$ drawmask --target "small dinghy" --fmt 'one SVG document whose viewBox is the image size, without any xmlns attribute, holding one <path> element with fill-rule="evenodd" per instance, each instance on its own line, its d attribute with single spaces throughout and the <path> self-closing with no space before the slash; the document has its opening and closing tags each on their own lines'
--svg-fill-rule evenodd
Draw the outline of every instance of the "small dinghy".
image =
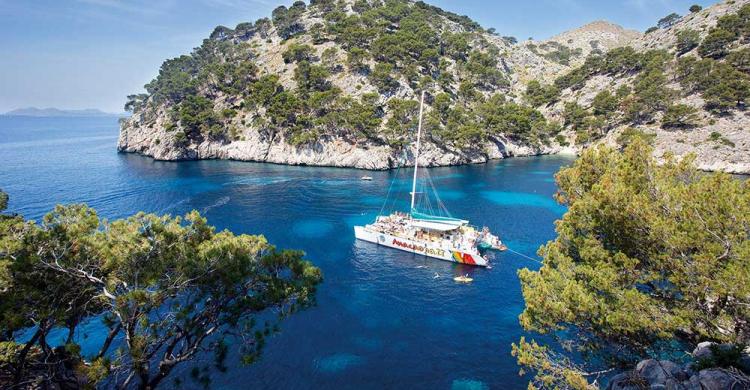
<svg viewBox="0 0 750 390">
<path fill-rule="evenodd" d="M 460 283 L 471 283 L 473 280 L 473 278 L 470 278 L 467 273 L 466 275 L 458 276 L 454 278 L 454 281 Z"/>
<path fill-rule="evenodd" d="M 361 180 L 364 181 L 372 181 L 373 179 L 372 177 L 368 176 L 365 176 L 361 177 Z"/>
</svg>

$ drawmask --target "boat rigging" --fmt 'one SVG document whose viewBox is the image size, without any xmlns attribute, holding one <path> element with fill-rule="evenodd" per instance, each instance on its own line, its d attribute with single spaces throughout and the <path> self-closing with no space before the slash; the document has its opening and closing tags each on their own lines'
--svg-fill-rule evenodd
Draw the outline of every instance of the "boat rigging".
<svg viewBox="0 0 750 390">
<path fill-rule="evenodd" d="M 378 215 L 373 223 L 363 226 L 354 226 L 355 238 L 384 246 L 443 260 L 478 266 L 489 267 L 489 261 L 485 251 L 490 250 L 505 250 L 506 248 L 497 236 L 491 233 L 488 228 L 478 229 L 470 225 L 469 221 L 452 217 L 444 207 L 431 180 L 430 185 L 438 201 L 438 206 L 448 215 L 437 215 L 418 211 L 416 201 L 422 126 L 423 122 L 425 91 L 421 95 L 416 144 L 414 155 L 414 169 L 411 188 L 410 212 L 394 212 L 388 215 Z"/>
</svg>

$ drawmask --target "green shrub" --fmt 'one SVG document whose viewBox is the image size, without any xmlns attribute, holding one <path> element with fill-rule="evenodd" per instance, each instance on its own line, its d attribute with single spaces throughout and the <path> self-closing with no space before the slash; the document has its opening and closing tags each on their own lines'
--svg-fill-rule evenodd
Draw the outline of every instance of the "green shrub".
<svg viewBox="0 0 750 390">
<path fill-rule="evenodd" d="M 697 126 L 699 117 L 696 109 L 690 106 L 683 104 L 676 104 L 668 107 L 662 119 L 662 128 L 687 128 Z"/>
<path fill-rule="evenodd" d="M 635 80 L 634 95 L 639 104 L 630 107 L 637 108 L 641 111 L 635 115 L 643 120 L 650 118 L 655 112 L 666 109 L 674 96 L 675 92 L 667 87 L 667 77 L 661 69 L 654 69 L 640 73 Z"/>
<path fill-rule="evenodd" d="M 553 50 L 544 54 L 543 57 L 549 60 L 566 66 L 570 64 L 571 58 L 576 57 L 581 55 L 582 51 L 580 48 L 574 50 L 564 45 L 557 44 L 552 46 L 554 46 Z"/>
<path fill-rule="evenodd" d="M 188 141 L 188 137 L 186 135 L 183 131 L 179 131 L 175 133 L 174 139 L 177 144 L 183 144 L 187 142 Z"/>
<path fill-rule="evenodd" d="M 569 143 L 563 135 L 559 134 L 555 137 L 555 140 L 560 146 L 565 147 L 569 146 L 570 145 Z"/>
<path fill-rule="evenodd" d="M 237 115 L 237 111 L 236 110 L 227 108 L 222 110 L 221 113 L 222 118 L 229 119 L 233 118 Z"/>
<path fill-rule="evenodd" d="M 132 94 L 127 96 L 127 100 L 124 106 L 124 110 L 129 112 L 133 112 L 138 111 L 144 107 L 149 96 L 148 94 Z"/>
<path fill-rule="evenodd" d="M 746 100 L 750 94 L 750 82 L 747 75 L 734 69 L 731 65 L 724 63 L 718 63 L 714 65 L 709 77 L 713 80 L 712 85 L 702 93 L 706 101 L 706 108 L 714 112 L 723 113 L 733 108 L 745 105 Z"/>
<path fill-rule="evenodd" d="M 279 36 L 285 40 L 300 34 L 304 32 L 304 26 L 299 21 L 306 8 L 305 3 L 301 1 L 297 1 L 288 9 L 284 6 L 280 6 L 272 11 L 272 21 L 277 30 Z"/>
<path fill-rule="evenodd" d="M 356 0 L 352 5 L 352 9 L 353 11 L 361 14 L 371 9 L 372 7 L 368 1 L 366 0 Z"/>
<path fill-rule="evenodd" d="M 701 44 L 698 49 L 699 54 L 704 57 L 715 58 L 715 59 L 720 58 L 728 54 L 730 44 L 737 38 L 735 34 L 722 28 L 715 28 L 708 34 Z"/>
<path fill-rule="evenodd" d="M 606 132 L 607 124 L 605 118 L 601 116 L 589 116 L 584 119 L 583 124 L 583 128 L 578 131 L 587 131 L 589 139 L 598 139 L 607 133 Z"/>
<path fill-rule="evenodd" d="M 464 100 L 470 102 L 474 100 L 479 96 L 481 96 L 477 91 L 473 82 L 466 80 L 460 83 L 458 92 L 458 96 Z"/>
<path fill-rule="evenodd" d="M 210 39 L 219 40 L 223 40 L 229 38 L 234 32 L 233 30 L 227 27 L 221 25 L 216 27 L 210 35 L 209 37 Z"/>
<path fill-rule="evenodd" d="M 325 25 L 322 23 L 316 23 L 311 26 L 309 30 L 309 34 L 312 39 L 312 43 L 315 45 L 320 45 L 326 42 L 329 38 L 326 36 Z"/>
<path fill-rule="evenodd" d="M 385 7 L 381 9 L 381 15 L 387 19 L 394 19 L 398 21 L 399 28 L 394 31 L 382 34 L 373 40 L 371 46 L 371 53 L 376 60 L 404 66 L 409 63 L 415 63 L 423 68 L 428 68 L 437 64 L 437 58 L 435 54 L 439 52 L 440 46 L 439 34 L 433 29 L 429 22 L 429 14 L 417 6 L 411 7 L 406 3 L 398 4 L 392 1 L 387 3 Z"/>
<path fill-rule="evenodd" d="M 734 148 L 736 145 L 731 141 L 723 136 L 722 135 L 721 133 L 714 131 L 709 136 L 707 140 L 713 142 L 718 142 L 729 147 Z"/>
<path fill-rule="evenodd" d="M 643 54 L 636 52 L 634 48 L 628 46 L 612 49 L 603 56 L 591 55 L 585 59 L 584 64 L 561 76 L 555 80 L 555 85 L 558 89 L 562 90 L 570 88 L 575 90 L 581 88 L 587 79 L 591 76 L 597 74 L 604 74 L 613 75 L 633 72 L 638 71 L 649 63 L 656 63 L 658 59 L 663 59 L 668 55 L 662 51 L 650 51 Z"/>
<path fill-rule="evenodd" d="M 621 134 L 617 138 L 617 144 L 624 148 L 628 146 L 634 139 L 639 138 L 643 140 L 649 144 L 652 144 L 656 137 L 656 134 L 652 133 L 647 133 L 641 130 L 630 127 L 624 129 Z"/>
<path fill-rule="evenodd" d="M 714 80 L 712 78 L 711 74 L 714 68 L 716 62 L 711 59 L 705 59 L 697 60 L 691 57 L 687 57 L 685 58 L 680 58 L 677 63 L 677 77 L 682 87 L 688 91 L 703 91 L 712 85 Z"/>
<path fill-rule="evenodd" d="M 294 72 L 294 78 L 297 83 L 298 87 L 303 94 L 306 94 L 312 91 L 323 91 L 330 88 L 330 82 L 326 79 L 330 74 L 328 70 L 324 67 L 319 65 L 312 65 L 307 61 L 303 61 L 298 64 Z"/>
<path fill-rule="evenodd" d="M 666 29 L 672 26 L 678 22 L 681 18 L 680 14 L 672 13 L 659 20 L 657 23 L 658 28 Z"/>
<path fill-rule="evenodd" d="M 733 367 L 739 369 L 743 368 L 740 362 L 744 348 L 742 345 L 725 345 L 713 344 L 710 346 L 711 356 L 696 359 L 693 368 L 697 371 L 712 368 L 728 368 Z"/>
<path fill-rule="evenodd" d="M 503 36 L 502 38 L 507 44 L 511 45 L 515 45 L 518 43 L 518 39 L 516 37 L 512 36 Z"/>
<path fill-rule="evenodd" d="M 283 87 L 278 82 L 279 79 L 277 75 L 266 75 L 261 77 L 258 81 L 251 84 L 249 90 L 248 97 L 244 100 L 247 107 L 266 106 L 270 104 L 273 97 L 279 92 L 283 91 Z"/>
<path fill-rule="evenodd" d="M 377 37 L 379 31 L 373 26 L 366 25 L 364 20 L 356 15 L 346 16 L 346 14 L 341 14 L 341 17 L 334 22 L 328 24 L 328 33 L 332 35 L 334 40 L 340 44 L 345 50 L 349 51 L 355 48 L 364 48 L 369 47 L 373 39 Z M 327 17 L 335 14 L 326 14 Z"/>
<path fill-rule="evenodd" d="M 255 28 L 259 33 L 260 36 L 264 39 L 268 37 L 268 33 L 272 27 L 272 23 L 270 19 L 268 18 L 259 18 L 255 23 Z"/>
<path fill-rule="evenodd" d="M 584 120 L 589 114 L 587 110 L 576 102 L 569 102 L 565 104 L 563 113 L 564 123 L 565 125 L 570 127 L 574 130 L 580 129 L 584 127 Z"/>
<path fill-rule="evenodd" d="M 497 67 L 497 62 L 496 58 L 488 53 L 484 53 L 476 50 L 471 52 L 471 53 L 465 67 L 468 72 L 472 77 L 476 85 L 487 87 L 487 88 L 507 85 L 508 81 L 504 77 L 501 71 Z"/>
<path fill-rule="evenodd" d="M 408 100 L 395 98 L 388 101 L 388 110 L 391 116 L 386 125 L 386 126 L 390 132 L 390 138 L 400 138 L 410 136 L 410 132 L 417 127 L 419 102 L 412 100 Z"/>
<path fill-rule="evenodd" d="M 526 101 L 534 107 L 550 104 L 558 99 L 561 91 L 554 85 L 543 85 L 538 81 L 532 79 L 527 86 L 525 94 Z"/>
<path fill-rule="evenodd" d="M 343 69 L 337 62 L 338 54 L 338 49 L 335 47 L 331 47 L 324 50 L 321 56 L 322 63 L 330 72 L 339 71 Z"/>
<path fill-rule="evenodd" d="M 594 115 L 601 116 L 608 116 L 612 114 L 618 110 L 619 106 L 619 101 L 618 97 L 614 95 L 608 90 L 603 90 L 597 94 L 593 100 L 592 105 Z"/>
<path fill-rule="evenodd" d="M 285 63 L 299 62 L 304 61 L 312 62 L 314 59 L 315 50 L 311 46 L 307 45 L 300 45 L 296 43 L 291 43 L 288 48 L 282 55 L 282 57 Z"/>
<path fill-rule="evenodd" d="M 747 74 L 750 73 L 750 48 L 745 48 L 740 50 L 731 52 L 729 54 L 726 58 L 726 62 L 732 65 L 736 69 Z"/>
<path fill-rule="evenodd" d="M 625 98 L 631 94 L 631 88 L 627 85 L 620 85 L 615 92 L 615 97 L 616 95 L 617 99 L 621 100 Z"/>
<path fill-rule="evenodd" d="M 378 96 L 377 94 L 366 94 L 358 101 L 350 97 L 342 97 L 336 103 L 336 109 L 319 119 L 318 123 L 323 126 L 337 130 L 343 130 L 361 137 L 368 138 L 377 138 L 377 132 L 382 122 L 380 115 L 381 108 L 376 103 Z"/>
<path fill-rule="evenodd" d="M 250 83 L 256 80 L 258 69 L 254 63 L 247 61 L 239 62 L 227 62 L 220 64 L 211 64 L 206 66 L 206 69 L 212 73 L 217 81 L 217 87 L 223 92 L 233 95 L 241 95 L 247 92 Z"/>
<path fill-rule="evenodd" d="M 445 47 L 445 54 L 453 59 L 457 61 L 465 61 L 468 57 L 471 47 L 469 43 L 471 37 L 471 33 L 453 33 L 447 32 L 442 35 L 442 40 Z"/>
<path fill-rule="evenodd" d="M 745 4 L 737 13 L 725 15 L 718 19 L 716 26 L 710 30 L 708 35 L 699 48 L 699 52 L 703 57 L 720 58 L 728 54 L 731 44 L 739 38 L 747 38 L 750 34 L 750 4 Z"/>
<path fill-rule="evenodd" d="M 700 41 L 700 35 L 698 31 L 693 30 L 689 29 L 685 29 L 678 32 L 676 36 L 677 40 L 676 45 L 678 55 L 684 54 L 690 51 L 699 45 Z"/>
<path fill-rule="evenodd" d="M 192 56 L 185 55 L 165 61 L 161 66 L 158 77 L 145 86 L 148 93 L 153 96 L 158 101 L 168 100 L 175 103 L 178 103 L 187 96 L 195 94 L 196 90 L 196 82 L 193 77 L 197 72 L 197 64 Z"/>
<path fill-rule="evenodd" d="M 658 69 L 664 71 L 666 64 L 672 61 L 673 57 L 668 51 L 661 49 L 653 49 L 642 53 L 637 57 L 639 62 L 638 66 L 634 67 L 633 70 L 641 70 L 639 69 L 651 70 Z"/>
<path fill-rule="evenodd" d="M 497 135 L 504 134 L 512 138 L 526 140 L 538 140 L 546 138 L 552 132 L 558 132 L 559 128 L 549 126 L 543 115 L 538 111 L 531 107 L 511 102 L 506 102 L 502 96 L 497 94 L 479 105 L 476 110 L 479 114 L 479 126 L 487 131 L 487 135 Z"/>
<path fill-rule="evenodd" d="M 179 119 L 183 129 L 189 138 L 194 138 L 201 134 L 208 134 L 214 125 L 218 125 L 218 119 L 213 109 L 213 102 L 202 96 L 193 95 L 187 97 L 180 103 L 178 111 Z"/>
<path fill-rule="evenodd" d="M 383 94 L 392 94 L 399 85 L 398 81 L 392 76 L 392 73 L 394 68 L 392 64 L 388 63 L 379 62 L 375 66 L 369 77 L 372 84 Z"/>
<path fill-rule="evenodd" d="M 273 96 L 270 102 L 270 105 L 267 110 L 267 114 L 272 124 L 276 125 L 279 127 L 288 127 L 296 124 L 296 114 L 302 107 L 302 101 L 289 91 L 281 91 Z"/>
<path fill-rule="evenodd" d="M 234 31 L 237 36 L 242 39 L 248 39 L 257 32 L 257 28 L 255 26 L 252 22 L 243 22 L 236 25 Z"/>
<path fill-rule="evenodd" d="M 367 61 L 369 57 L 369 53 L 365 50 L 360 48 L 353 48 L 348 52 L 347 57 L 347 65 L 350 70 L 355 73 L 359 73 L 364 74 L 368 73 L 370 69 L 366 61 Z"/>
</svg>

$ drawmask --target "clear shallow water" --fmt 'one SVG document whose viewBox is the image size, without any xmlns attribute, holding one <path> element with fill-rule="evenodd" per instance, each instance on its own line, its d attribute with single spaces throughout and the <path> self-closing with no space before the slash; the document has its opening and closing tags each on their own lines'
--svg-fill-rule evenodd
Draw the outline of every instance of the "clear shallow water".
<svg viewBox="0 0 750 390">
<path fill-rule="evenodd" d="M 524 267 L 534 268 L 538 265 L 508 252 L 496 255 L 493 270 L 478 269 L 432 260 L 354 240 L 352 226 L 371 221 L 380 209 L 396 172 L 371 172 L 372 182 L 359 181 L 363 171 L 328 168 L 297 167 L 225 161 L 169 163 L 116 152 L 117 124 L 114 119 L 46 118 L 0 118 L 0 187 L 11 195 L 10 210 L 36 220 L 58 203 L 86 202 L 106 218 L 121 218 L 139 211 L 182 214 L 196 208 L 214 225 L 240 233 L 262 233 L 277 246 L 302 249 L 324 272 L 325 280 L 318 293 L 318 306 L 288 319 L 268 346 L 259 364 L 239 368 L 231 358 L 229 373 L 212 375 L 212 388 L 378 388 L 449 389 L 526 388 L 526 381 L 517 375 L 518 368 L 509 347 L 523 334 L 516 318 L 523 307 L 516 271 Z M 431 169 L 431 175 L 451 213 L 498 232 L 511 248 L 532 257 L 539 245 L 554 237 L 554 222 L 565 210 L 550 198 L 556 189 L 551 175 L 572 160 L 563 156 L 513 159 L 481 165 Z M 406 202 L 409 170 L 403 170 L 394 186 Z M 452 276 L 470 273 L 475 283 L 463 286 L 452 282 Z M 88 338 L 80 340 L 85 346 L 101 336 L 91 324 Z"/>
</svg>

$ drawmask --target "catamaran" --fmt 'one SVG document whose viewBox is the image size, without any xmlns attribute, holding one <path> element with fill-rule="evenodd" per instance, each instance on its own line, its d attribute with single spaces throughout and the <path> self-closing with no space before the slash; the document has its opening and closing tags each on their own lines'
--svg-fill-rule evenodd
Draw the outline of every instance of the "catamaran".
<svg viewBox="0 0 750 390">
<path fill-rule="evenodd" d="M 411 189 L 411 201 L 410 212 L 394 212 L 388 215 L 378 215 L 373 223 L 363 226 L 354 226 L 355 237 L 361 240 L 438 259 L 465 264 L 485 267 L 489 266 L 487 250 L 503 250 L 507 249 L 496 235 L 492 234 L 487 227 L 480 230 L 470 225 L 469 221 L 452 217 L 443 206 L 433 185 L 433 189 L 443 212 L 441 216 L 431 213 L 419 212 L 416 206 L 417 184 L 419 169 L 418 165 L 425 94 L 423 90 L 421 97 L 415 153 L 415 160 Z"/>
</svg>

